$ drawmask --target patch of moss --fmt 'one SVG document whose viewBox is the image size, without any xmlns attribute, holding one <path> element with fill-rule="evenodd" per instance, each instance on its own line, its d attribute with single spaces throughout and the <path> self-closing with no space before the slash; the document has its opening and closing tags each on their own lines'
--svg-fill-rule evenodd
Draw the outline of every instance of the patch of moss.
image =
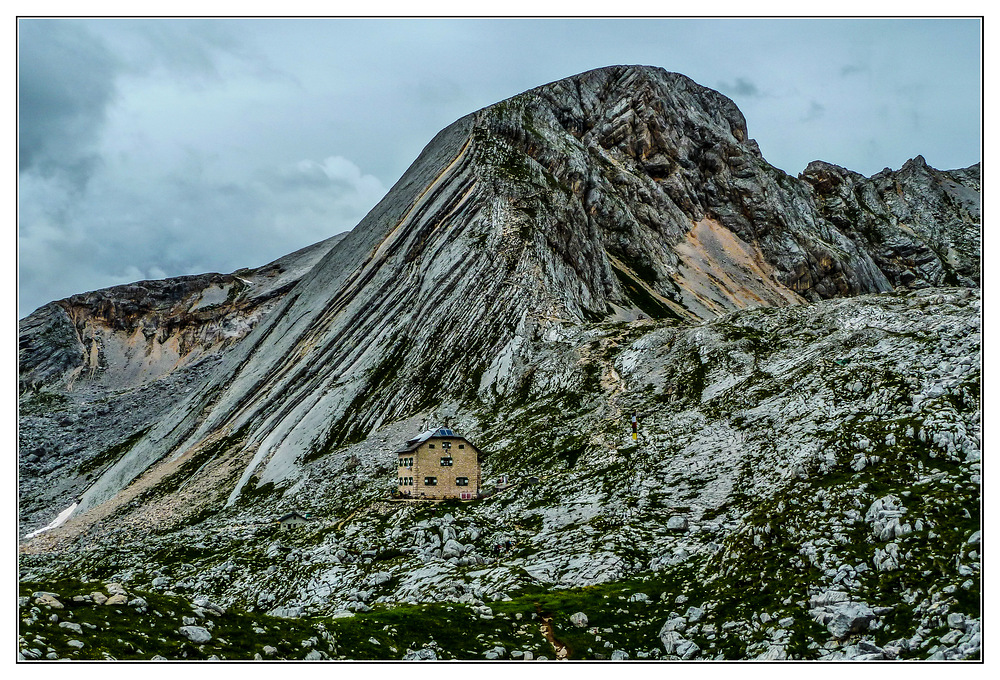
<svg viewBox="0 0 1000 680">
<path fill-rule="evenodd" d="M 631 303 L 653 319 L 673 319 L 679 321 L 684 320 L 669 307 L 655 298 L 635 279 L 630 275 L 612 264 L 612 269 Z"/>
<path fill-rule="evenodd" d="M 71 402 L 65 395 L 44 390 L 29 392 L 19 400 L 19 409 L 22 415 L 40 415 L 59 412 L 68 408 Z"/>
<path fill-rule="evenodd" d="M 150 428 L 145 428 L 136 432 L 124 440 L 110 447 L 83 462 L 78 466 L 77 470 L 79 474 L 84 475 L 88 474 L 98 469 L 112 464 L 121 458 L 125 454 L 148 432 Z"/>
</svg>

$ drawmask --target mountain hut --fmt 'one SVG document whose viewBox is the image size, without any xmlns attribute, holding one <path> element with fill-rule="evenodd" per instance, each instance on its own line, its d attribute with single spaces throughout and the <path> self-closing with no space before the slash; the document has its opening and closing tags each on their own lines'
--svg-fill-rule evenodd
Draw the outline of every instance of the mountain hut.
<svg viewBox="0 0 1000 680">
<path fill-rule="evenodd" d="M 480 490 L 480 451 L 467 439 L 448 428 L 435 428 L 424 432 L 411 440 L 395 452 L 398 460 L 398 491 L 403 497 L 434 499 L 476 499 Z"/>
</svg>

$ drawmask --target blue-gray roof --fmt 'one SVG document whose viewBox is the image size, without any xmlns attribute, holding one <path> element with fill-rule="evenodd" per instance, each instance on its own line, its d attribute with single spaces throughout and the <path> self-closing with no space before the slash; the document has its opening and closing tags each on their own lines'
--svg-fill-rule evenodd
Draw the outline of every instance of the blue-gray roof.
<svg viewBox="0 0 1000 680">
<path fill-rule="evenodd" d="M 468 442 L 467 438 L 456 434 L 451 428 L 434 428 L 426 431 L 414 438 L 407 441 L 405 445 L 394 453 L 405 453 L 416 449 L 423 443 L 432 438 L 455 438 Z"/>
</svg>

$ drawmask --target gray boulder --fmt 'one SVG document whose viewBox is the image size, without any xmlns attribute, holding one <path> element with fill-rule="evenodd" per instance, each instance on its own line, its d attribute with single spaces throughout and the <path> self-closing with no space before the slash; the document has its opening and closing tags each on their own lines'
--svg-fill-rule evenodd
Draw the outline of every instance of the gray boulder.
<svg viewBox="0 0 1000 680">
<path fill-rule="evenodd" d="M 194 606 L 213 611 L 218 614 L 221 615 L 225 613 L 225 608 L 222 607 L 212 602 L 205 597 L 196 597 L 192 602 Z"/>
<path fill-rule="evenodd" d="M 44 593 L 34 599 L 36 604 L 49 607 L 55 609 L 63 609 L 64 605 L 52 594 L 48 593 Z"/>
<path fill-rule="evenodd" d="M 668 619 L 661 628 L 660 637 L 662 637 L 664 633 L 673 631 L 682 630 L 687 626 L 687 619 L 683 617 L 673 617 L 675 618 Z"/>
<path fill-rule="evenodd" d="M 443 559 L 456 558 L 462 555 L 464 547 L 461 543 L 453 538 L 451 538 L 445 542 L 442 548 L 441 556 Z"/>
<path fill-rule="evenodd" d="M 695 623 L 700 621 L 704 618 L 705 614 L 704 610 L 698 607 L 689 607 L 686 613 L 687 619 L 688 622 Z"/>
<path fill-rule="evenodd" d="M 589 622 L 588 617 L 582 612 L 576 612 L 570 616 L 570 621 L 575 627 L 579 628 L 586 627 Z"/>
<path fill-rule="evenodd" d="M 674 653 L 683 660 L 689 660 L 699 655 L 701 650 L 697 644 L 689 640 L 682 640 L 676 645 Z"/>
<path fill-rule="evenodd" d="M 774 644 L 770 644 L 766 650 L 754 658 L 757 660 L 783 660 L 787 659 L 787 653 L 784 645 Z"/>
<path fill-rule="evenodd" d="M 661 632 L 659 637 L 667 655 L 678 656 L 684 658 L 684 654 L 690 653 L 689 658 L 699 651 L 696 645 L 685 638 L 679 633 L 675 631 Z M 691 645 L 694 645 L 692 650 Z"/>
<path fill-rule="evenodd" d="M 425 648 L 415 651 L 408 651 L 402 658 L 402 660 L 437 660 L 437 656 L 434 650 L 430 648 Z"/>
<path fill-rule="evenodd" d="M 200 626 L 182 626 L 179 630 L 180 633 L 189 640 L 197 644 L 208 642 L 212 637 L 211 633 L 204 627 Z"/>
<path fill-rule="evenodd" d="M 667 523 L 667 529 L 672 530 L 683 531 L 688 529 L 688 521 L 686 517 L 675 515 L 670 517 Z"/>
<path fill-rule="evenodd" d="M 870 622 L 875 618 L 872 609 L 863 603 L 842 603 L 834 606 L 833 618 L 825 625 L 835 639 L 842 639 L 853 633 L 858 633 L 867 630 Z"/>
</svg>

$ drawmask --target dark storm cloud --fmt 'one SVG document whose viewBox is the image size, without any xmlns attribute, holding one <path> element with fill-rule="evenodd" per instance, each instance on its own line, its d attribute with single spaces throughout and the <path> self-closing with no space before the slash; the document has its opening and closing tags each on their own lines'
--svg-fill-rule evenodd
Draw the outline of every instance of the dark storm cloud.
<svg viewBox="0 0 1000 680">
<path fill-rule="evenodd" d="M 115 95 L 115 77 L 119 64 L 101 42 L 87 32 L 81 25 L 57 20 L 22 20 L 19 24 L 19 169 L 66 181 L 75 188 L 82 190 L 100 159 L 95 145 L 109 106 Z"/>
<path fill-rule="evenodd" d="M 163 19 L 150 21 L 126 21 L 117 26 L 101 21 L 92 21 L 87 24 L 96 32 L 116 42 L 127 61 L 129 72 L 140 75 L 147 75 L 160 69 L 174 78 L 189 78 L 194 86 L 217 82 L 226 78 L 232 69 L 247 71 L 261 78 L 286 78 L 294 80 L 295 75 L 275 69 L 264 55 L 249 46 L 243 37 L 241 28 L 249 26 L 249 22 L 189 19 Z"/>
</svg>

